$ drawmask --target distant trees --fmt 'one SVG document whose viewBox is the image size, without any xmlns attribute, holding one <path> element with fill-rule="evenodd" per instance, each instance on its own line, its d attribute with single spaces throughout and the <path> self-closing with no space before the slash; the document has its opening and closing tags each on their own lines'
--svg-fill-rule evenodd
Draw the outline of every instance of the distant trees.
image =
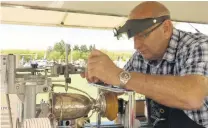
<svg viewBox="0 0 208 128">
<path fill-rule="evenodd" d="M 42 50 L 6 50 L 2 50 L 1 53 L 6 54 L 12 53 L 13 54 L 19 54 L 21 58 L 24 56 L 24 59 L 28 61 L 28 60 L 32 59 L 36 59 L 35 57 L 37 54 L 37 59 L 42 59 L 45 57 L 49 60 L 63 60 L 65 59 L 65 55 L 66 43 L 62 40 L 60 41 L 55 43 L 54 46 L 52 46 L 48 47 L 46 51 Z M 96 48 L 94 44 L 92 45 L 86 46 L 88 45 L 76 45 L 72 46 L 69 44 L 67 44 L 69 50 L 69 54 L 68 59 L 70 60 L 71 47 L 72 49 L 73 47 L 72 52 L 73 50 L 72 54 L 73 60 L 75 60 L 82 59 L 87 60 L 89 54 L 92 50 Z M 108 51 L 103 49 L 102 51 L 110 56 L 111 59 L 116 60 L 120 56 L 122 56 L 123 60 L 130 57 L 131 53 L 118 52 L 114 52 Z M 20 55 L 23 54 L 25 55 Z M 27 54 L 29 55 L 26 55 Z"/>
<path fill-rule="evenodd" d="M 73 50 L 77 51 L 81 50 L 80 49 L 78 45 L 74 45 L 74 46 Z"/>
<path fill-rule="evenodd" d="M 59 42 L 55 43 L 54 47 L 53 48 L 54 51 L 60 52 L 61 56 L 62 55 L 65 53 L 66 45 L 64 41 L 62 40 Z M 69 43 L 68 45 L 69 50 L 70 52 L 70 47 L 71 47 Z"/>
<path fill-rule="evenodd" d="M 54 44 L 53 48 L 50 47 L 48 50 L 48 51 L 52 51 L 53 52 L 48 52 L 49 58 L 52 59 L 57 60 L 59 57 L 59 59 L 63 59 L 65 58 L 65 54 L 66 44 L 62 39 L 61 41 Z M 74 45 L 73 50 L 73 58 L 74 60 L 81 59 L 82 59 L 86 60 L 90 51 L 92 51 L 93 48 L 95 48 L 95 45 L 90 45 L 88 48 L 87 45 Z M 71 52 L 71 45 L 69 44 L 67 44 L 69 51 L 69 55 Z M 67 57 L 70 59 L 70 56 Z"/>
</svg>

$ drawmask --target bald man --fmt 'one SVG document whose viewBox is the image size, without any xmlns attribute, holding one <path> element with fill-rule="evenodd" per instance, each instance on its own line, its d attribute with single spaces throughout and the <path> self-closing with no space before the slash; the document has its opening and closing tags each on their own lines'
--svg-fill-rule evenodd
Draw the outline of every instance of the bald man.
<svg viewBox="0 0 208 128">
<path fill-rule="evenodd" d="M 200 33 L 195 34 L 182 31 L 174 28 L 170 18 L 170 12 L 165 6 L 158 2 L 143 2 L 134 8 L 130 13 L 128 21 L 121 27 L 117 31 L 117 36 L 125 32 L 129 38 L 134 38 L 134 47 L 136 51 L 124 67 L 124 69 L 119 69 L 107 55 L 98 50 L 93 50 L 88 59 L 88 66 L 86 74 L 82 76 L 87 78 L 89 82 L 96 82 L 99 80 L 109 84 L 135 91 L 146 96 L 149 113 L 150 121 L 155 128 L 199 128 L 208 127 L 208 46 L 208 37 Z"/>
</svg>

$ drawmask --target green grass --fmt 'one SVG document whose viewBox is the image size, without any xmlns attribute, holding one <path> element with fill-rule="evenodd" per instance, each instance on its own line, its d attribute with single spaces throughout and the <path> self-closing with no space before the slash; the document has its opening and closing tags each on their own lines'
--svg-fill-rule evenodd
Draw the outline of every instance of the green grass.
<svg viewBox="0 0 208 128">
<path fill-rule="evenodd" d="M 71 79 L 71 82 L 70 86 L 73 87 L 74 87 L 81 90 L 86 92 L 87 93 L 93 98 L 97 98 L 97 88 L 89 85 L 87 81 L 85 81 L 87 80 L 80 77 L 82 76 L 78 75 L 70 75 Z M 48 101 L 49 97 L 48 99 L 48 93 L 42 93 L 37 95 L 37 100 L 35 101 L 39 104 L 42 99 L 46 101 Z M 59 87 L 57 87 L 53 90 L 56 92 L 65 92 L 65 88 Z M 77 91 L 70 89 L 68 89 L 68 93 L 75 93 L 84 94 Z M 96 114 L 93 114 L 92 118 L 91 116 L 91 122 L 95 122 L 96 120 Z M 61 79 L 64 80 L 64 78 L 65 77 L 61 76 L 57 78 L 52 78 L 55 80 Z M 128 97 L 125 95 L 121 95 L 123 96 L 119 96 L 125 99 L 126 101 Z M 136 96 L 136 98 L 137 100 L 140 96 L 138 93 Z M 63 85 L 66 83 L 62 82 L 57 83 L 59 84 L 63 84 Z M 102 121 L 107 121 L 107 119 L 105 118 L 103 118 Z"/>
</svg>

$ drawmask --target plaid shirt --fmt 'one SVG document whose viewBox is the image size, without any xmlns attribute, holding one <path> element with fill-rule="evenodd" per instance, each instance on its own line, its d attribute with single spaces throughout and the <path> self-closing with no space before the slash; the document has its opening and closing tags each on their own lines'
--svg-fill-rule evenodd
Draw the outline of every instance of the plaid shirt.
<svg viewBox="0 0 208 128">
<path fill-rule="evenodd" d="M 169 75 L 180 76 L 182 76 L 190 74 L 195 74 L 202 75 L 208 77 L 208 36 L 198 33 L 194 34 L 185 32 L 180 30 L 174 29 L 173 34 L 169 43 L 169 45 L 161 61 L 150 61 L 143 59 L 142 54 L 141 56 L 139 52 L 135 52 L 133 55 L 124 67 L 124 70 L 129 71 L 139 72 L 147 74 Z M 204 100 L 203 105 L 200 110 L 191 111 L 189 110 L 184 110 L 184 111 L 188 116 L 189 118 L 193 120 L 197 123 L 208 128 L 208 95 Z"/>
</svg>

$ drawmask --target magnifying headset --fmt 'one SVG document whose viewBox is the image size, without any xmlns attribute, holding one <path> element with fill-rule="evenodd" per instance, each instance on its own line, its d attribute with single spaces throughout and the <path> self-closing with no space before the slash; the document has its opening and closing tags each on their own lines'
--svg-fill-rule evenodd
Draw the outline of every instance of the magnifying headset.
<svg viewBox="0 0 208 128">
<path fill-rule="evenodd" d="M 125 24 L 123 26 L 119 26 L 119 27 L 113 29 L 114 35 L 115 37 L 116 35 L 117 39 L 119 39 L 125 35 L 127 35 L 127 36 L 129 39 L 137 34 L 142 32 L 147 29 L 156 24 L 160 24 L 158 26 L 154 28 L 154 30 L 162 24 L 165 20 L 170 19 L 170 16 L 168 15 L 164 15 L 166 16 L 162 16 L 154 18 L 139 19 L 135 19 L 127 20 Z"/>
</svg>

